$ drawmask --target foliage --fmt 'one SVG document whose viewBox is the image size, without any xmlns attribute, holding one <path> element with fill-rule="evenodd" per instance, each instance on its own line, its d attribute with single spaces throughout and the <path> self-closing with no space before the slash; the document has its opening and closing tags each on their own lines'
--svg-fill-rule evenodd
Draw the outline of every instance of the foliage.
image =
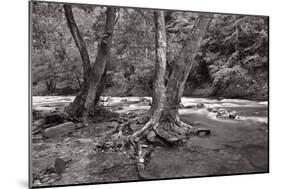
<svg viewBox="0 0 281 189">
<path fill-rule="evenodd" d="M 193 95 L 195 90 L 199 90 L 206 94 L 195 93 L 200 95 L 254 98 L 266 98 L 267 93 L 268 69 L 268 18 L 260 16 L 249 16 L 214 14 L 209 29 L 204 38 L 203 43 L 197 55 L 186 85 L 185 95 Z M 35 95 L 70 93 L 76 93 L 83 84 L 83 75 L 81 58 L 66 24 L 62 4 L 46 3 L 39 3 L 33 2 L 33 25 L 32 57 L 33 91 Z M 105 90 L 105 95 L 118 96 L 147 96 L 152 94 L 153 75 L 155 56 L 155 40 L 153 11 L 136 9 L 118 8 L 118 21 L 116 22 L 111 53 L 107 67 L 108 71 Z M 176 59 L 184 41 L 189 35 L 199 15 L 198 13 L 171 11 L 165 11 L 167 38 L 167 78 Z M 72 7 L 75 19 L 88 49 L 92 64 L 96 57 L 97 46 L 101 37 L 105 20 L 105 7 L 80 5 L 76 5 Z M 253 92 L 259 90 L 258 94 Z M 52 87 L 47 88 L 52 83 Z"/>
<path fill-rule="evenodd" d="M 213 89 L 211 95 L 218 95 L 230 97 L 261 98 L 266 98 L 267 94 L 268 82 L 268 21 L 268 17 L 250 16 L 222 15 L 214 15 L 214 19 L 210 26 L 209 31 L 206 35 L 201 48 L 200 52 L 197 56 L 197 64 L 201 65 L 199 69 L 195 68 L 189 78 L 189 86 L 201 76 L 202 82 L 200 84 L 209 83 L 208 87 L 212 87 Z M 204 66 L 208 69 L 208 72 L 200 76 L 200 72 Z M 262 90 L 264 91 L 255 94 L 256 89 Z M 202 77 L 207 77 L 209 80 L 202 79 Z"/>
</svg>

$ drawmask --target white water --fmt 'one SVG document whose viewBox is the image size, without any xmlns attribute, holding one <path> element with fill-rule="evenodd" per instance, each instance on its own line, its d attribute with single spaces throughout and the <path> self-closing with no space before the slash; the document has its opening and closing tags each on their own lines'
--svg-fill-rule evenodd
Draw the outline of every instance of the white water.
<svg viewBox="0 0 281 189">
<path fill-rule="evenodd" d="M 227 108 L 258 108 L 262 110 L 266 110 L 268 106 L 268 102 L 266 101 L 261 102 L 257 101 L 246 100 L 238 99 L 223 99 L 221 100 L 205 98 L 194 98 L 182 97 L 182 104 L 185 106 L 191 105 L 195 105 L 199 103 L 203 103 L 206 107 L 199 109 L 194 108 L 186 109 L 180 109 L 179 112 L 181 114 L 199 114 L 205 117 L 212 119 L 217 119 L 216 114 L 208 111 L 206 108 L 218 108 L 216 107 Z M 40 110 L 50 111 L 54 109 L 59 106 L 65 106 L 74 100 L 74 96 L 33 96 L 33 109 Z M 122 110 L 115 111 L 119 113 L 124 113 L 130 111 L 147 110 L 151 107 L 149 105 L 139 102 L 140 98 L 146 98 L 151 100 L 151 97 L 110 97 L 105 106 L 113 106 L 116 104 L 124 102 L 129 102 L 132 104 L 125 104 L 122 108 Z M 268 118 L 264 116 L 255 116 L 254 112 L 255 113 L 259 113 L 254 111 L 252 115 L 244 116 L 239 116 L 239 120 L 250 120 L 268 123 Z M 104 99 L 109 97 L 101 97 Z"/>
</svg>

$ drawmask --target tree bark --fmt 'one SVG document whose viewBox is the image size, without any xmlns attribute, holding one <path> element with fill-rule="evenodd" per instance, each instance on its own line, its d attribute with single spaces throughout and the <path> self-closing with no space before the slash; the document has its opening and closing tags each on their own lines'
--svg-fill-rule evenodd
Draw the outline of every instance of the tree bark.
<svg viewBox="0 0 281 189">
<path fill-rule="evenodd" d="M 150 129 L 152 126 L 156 128 L 159 123 L 164 105 L 166 100 L 165 89 L 165 79 L 164 79 L 166 68 L 166 32 L 165 27 L 164 12 L 162 11 L 155 11 L 154 13 L 155 31 L 156 29 L 155 42 L 155 67 L 154 72 L 153 95 L 153 99 L 152 106 L 150 112 L 152 115 L 149 120 L 145 125 L 145 126 L 131 135 L 131 140 L 134 140 L 140 136 L 144 132 L 148 129 Z"/>
<path fill-rule="evenodd" d="M 156 56 L 154 80 L 153 101 L 150 112 L 152 115 L 150 119 L 143 128 L 137 131 L 130 136 L 135 140 L 139 137 L 147 130 L 152 128 L 158 136 L 168 142 L 173 143 L 184 140 L 191 132 L 206 132 L 207 135 L 211 133 L 207 130 L 202 129 L 200 130 L 193 130 L 192 126 L 183 122 L 179 118 L 178 109 L 179 105 L 187 78 L 194 62 L 194 60 L 199 48 L 205 32 L 210 24 L 211 18 L 207 15 L 200 15 L 195 24 L 188 39 L 186 40 L 173 68 L 172 67 L 172 72 L 165 87 L 165 83 L 166 59 L 166 44 L 165 23 L 163 11 L 156 11 L 154 15 L 155 16 L 156 36 Z"/>
<path fill-rule="evenodd" d="M 111 45 L 113 30 L 114 32 L 115 15 L 116 11 L 114 8 L 107 8 L 106 13 L 106 20 L 104 30 L 104 34 L 99 44 L 96 58 L 92 67 L 86 45 L 81 35 L 73 16 L 71 5 L 65 4 L 64 8 L 68 26 L 73 37 L 76 45 L 79 51 L 83 64 L 84 77 L 83 78 L 84 80 L 82 89 L 73 102 L 66 109 L 69 115 L 77 118 L 82 117 L 87 117 L 91 110 L 95 105 L 97 101 L 96 98 L 100 96 L 97 95 L 100 85 L 101 80 L 104 73 L 108 57 L 109 57 Z"/>
<path fill-rule="evenodd" d="M 210 23 L 211 19 L 210 15 L 201 14 L 197 20 L 188 39 L 186 40 L 173 68 L 168 82 L 166 86 L 167 90 L 167 105 L 168 107 L 176 110 L 177 111 L 183 92 L 186 81 L 189 75 L 191 69 L 194 62 L 195 57 L 201 44 L 201 42 L 206 31 Z"/>
<path fill-rule="evenodd" d="M 154 13 L 155 31 L 156 29 L 155 42 L 156 40 L 155 47 L 155 61 L 154 76 L 153 91 L 152 98 L 153 98 L 151 111 L 153 112 L 154 110 L 159 109 L 162 111 L 166 98 L 165 91 L 166 91 L 165 87 L 165 83 L 166 61 L 166 32 L 165 25 L 164 12 L 162 11 L 155 11 Z"/>
<path fill-rule="evenodd" d="M 95 107 L 98 103 L 100 99 L 101 95 L 103 92 L 105 87 L 107 75 L 107 68 L 105 68 L 105 69 L 100 82 L 98 88 L 96 95 L 95 101 L 94 103 Z"/>
<path fill-rule="evenodd" d="M 178 110 L 182 95 L 183 95 L 184 87 L 189 74 L 195 60 L 195 57 L 199 49 L 204 35 L 210 23 L 212 18 L 207 14 L 201 14 L 198 18 L 192 30 L 190 35 L 184 43 L 183 47 L 177 59 L 175 64 L 172 68 L 172 72 L 166 85 L 166 100 L 163 111 L 162 115 L 163 119 L 163 123 L 159 125 L 158 129 L 156 130 L 158 135 L 170 142 L 175 142 L 183 139 L 191 133 L 197 134 L 200 132 L 205 132 L 206 134 L 210 134 L 210 130 L 200 129 L 195 129 L 190 125 L 180 121 Z"/>
</svg>

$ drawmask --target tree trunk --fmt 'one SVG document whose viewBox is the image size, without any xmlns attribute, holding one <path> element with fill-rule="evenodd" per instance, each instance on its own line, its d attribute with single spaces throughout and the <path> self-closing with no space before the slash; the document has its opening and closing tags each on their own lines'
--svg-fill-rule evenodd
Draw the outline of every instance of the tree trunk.
<svg viewBox="0 0 281 189">
<path fill-rule="evenodd" d="M 206 31 L 209 26 L 211 19 L 209 15 L 205 14 L 201 14 L 197 20 L 188 39 L 186 40 L 173 68 L 166 87 L 166 101 L 162 115 L 163 119 L 163 123 L 159 125 L 158 129 L 156 130 L 158 135 L 170 142 L 175 142 L 183 139 L 191 133 L 195 132 L 196 135 L 200 132 L 205 132 L 206 134 L 210 134 L 210 130 L 200 129 L 195 129 L 190 125 L 180 121 L 179 116 L 178 110 L 182 95 L 183 95 L 184 87 L 195 59 L 195 57 L 201 44 L 204 35 Z"/>
<path fill-rule="evenodd" d="M 106 13 L 106 21 L 104 30 L 104 34 L 99 44 L 96 58 L 95 63 L 91 66 L 90 60 L 86 45 L 80 33 L 76 23 L 74 19 L 72 11 L 71 6 L 66 4 L 64 8 L 68 26 L 73 37 L 76 45 L 80 53 L 81 58 L 83 63 L 84 79 L 82 90 L 80 92 L 76 97 L 73 103 L 71 103 L 67 108 L 67 112 L 72 116 L 77 117 L 86 117 L 90 111 L 96 104 L 96 97 L 98 97 L 97 93 L 99 89 L 100 83 L 106 67 L 107 59 L 109 57 L 112 37 L 113 31 L 114 31 L 115 15 L 116 12 L 114 8 L 107 8 Z"/>
<path fill-rule="evenodd" d="M 106 82 L 107 70 L 107 68 L 105 68 L 105 69 L 100 82 L 98 88 L 96 95 L 95 101 L 94 103 L 95 107 L 98 103 L 100 99 L 100 97 L 104 90 Z"/>
<path fill-rule="evenodd" d="M 153 98 L 151 111 L 153 112 L 153 111 L 157 109 L 161 109 L 162 110 L 166 99 L 165 90 L 165 83 L 166 62 L 166 33 L 164 16 L 164 12 L 162 11 L 155 11 L 154 14 L 154 18 L 156 34 L 155 37 L 156 37 L 155 42 L 156 40 L 155 49 L 155 61 L 154 76 L 153 91 L 152 98 Z"/>
<path fill-rule="evenodd" d="M 171 75 L 170 76 L 169 80 L 166 87 L 167 89 L 167 106 L 168 106 L 173 109 L 177 110 L 181 99 L 186 81 L 189 75 L 191 69 L 194 62 L 194 60 L 199 48 L 204 35 L 210 23 L 211 19 L 208 15 L 202 15 L 204 14 L 200 15 L 195 24 L 190 35 L 184 44 L 179 56 L 176 61 L 176 64 L 173 66 Z"/>
<path fill-rule="evenodd" d="M 140 137 L 143 132 L 149 129 L 153 129 L 159 137 L 170 143 L 178 142 L 183 140 L 192 132 L 205 132 L 210 135 L 210 131 L 202 129 L 195 130 L 189 125 L 179 120 L 178 108 L 184 88 L 184 86 L 199 48 L 205 32 L 212 18 L 207 15 L 200 15 L 192 30 L 191 34 L 185 42 L 181 51 L 172 70 L 172 72 L 165 87 L 164 84 L 164 79 L 166 67 L 166 46 L 165 27 L 164 14 L 160 11 L 155 12 L 156 36 L 156 59 L 154 81 L 153 100 L 152 107 L 150 111 L 152 115 L 150 119 L 143 128 L 132 134 L 133 139 Z"/>
<path fill-rule="evenodd" d="M 156 44 L 155 45 L 155 67 L 154 72 L 153 95 L 153 100 L 152 107 L 150 111 L 152 115 L 149 120 L 144 127 L 139 130 L 132 135 L 131 134 L 131 139 L 135 140 L 138 137 L 145 131 L 153 126 L 156 128 L 160 120 L 162 112 L 165 102 L 166 99 L 165 92 L 164 78 L 166 69 L 166 32 L 165 27 L 164 12 L 162 11 L 155 11 L 154 14 L 154 19 L 156 32 L 155 39 Z"/>
</svg>

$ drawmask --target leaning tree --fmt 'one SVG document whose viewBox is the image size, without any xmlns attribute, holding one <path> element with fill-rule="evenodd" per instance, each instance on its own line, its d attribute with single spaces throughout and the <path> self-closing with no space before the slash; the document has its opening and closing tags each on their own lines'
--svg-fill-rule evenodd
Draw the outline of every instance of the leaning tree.
<svg viewBox="0 0 281 189">
<path fill-rule="evenodd" d="M 175 143 L 183 140 L 192 132 L 205 132 L 209 134 L 210 130 L 200 129 L 195 129 L 190 125 L 185 123 L 180 120 L 178 111 L 185 84 L 191 69 L 194 62 L 195 56 L 197 53 L 205 33 L 211 21 L 211 16 L 207 14 L 200 14 L 195 23 L 178 56 L 174 65 L 173 65 L 171 73 L 167 83 L 165 82 L 164 78 L 166 70 L 166 36 L 164 12 L 162 11 L 155 11 L 154 14 L 156 33 L 156 57 L 154 78 L 153 99 L 152 107 L 149 112 L 151 116 L 146 124 L 139 130 L 130 135 L 129 140 L 132 142 L 137 141 L 142 137 L 150 130 L 155 133 L 155 135 L 170 143 Z"/>
<path fill-rule="evenodd" d="M 94 108 L 99 100 L 101 94 L 104 86 L 106 73 L 106 65 L 108 61 L 110 54 L 110 50 L 112 42 L 112 37 L 114 30 L 114 26 L 116 22 L 116 9 L 112 8 L 106 8 L 106 19 L 104 28 L 104 32 L 99 44 L 95 61 L 93 64 L 91 64 L 87 48 L 85 43 L 75 21 L 72 11 L 71 5 L 65 3 L 64 9 L 68 27 L 74 39 L 76 45 L 78 49 L 82 60 L 84 73 L 83 80 L 83 85 L 80 92 L 75 98 L 75 99 L 66 109 L 67 113 L 71 116 L 77 118 L 83 117 L 87 117 L 89 112 Z"/>
</svg>

